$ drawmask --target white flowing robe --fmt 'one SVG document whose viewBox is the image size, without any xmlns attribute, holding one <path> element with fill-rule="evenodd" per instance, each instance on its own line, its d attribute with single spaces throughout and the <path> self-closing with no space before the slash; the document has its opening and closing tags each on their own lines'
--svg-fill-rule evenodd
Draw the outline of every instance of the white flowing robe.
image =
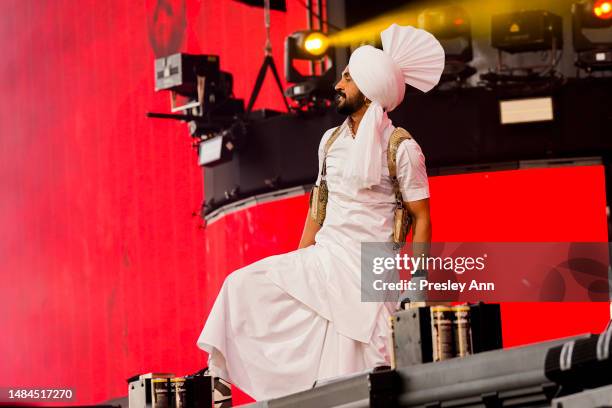
<svg viewBox="0 0 612 408">
<path fill-rule="evenodd" d="M 388 320 L 394 305 L 361 301 L 360 282 L 360 242 L 387 242 L 391 240 L 395 199 L 387 168 L 386 149 L 393 126 L 386 128 L 383 138 L 382 183 L 369 189 L 362 189 L 353 197 L 342 183 L 342 169 L 354 140 L 346 120 L 327 157 L 327 180 L 329 195 L 325 222 L 315 237 L 316 245 L 279 255 L 268 257 L 231 273 L 226 279 L 197 342 L 198 346 L 209 353 L 209 367 L 214 374 L 228 380 L 258 400 L 273 398 L 310 388 L 316 380 L 353 373 L 389 363 L 389 355 L 387 342 Z M 424 157 L 416 141 L 412 139 L 402 143 L 397 153 L 398 177 L 404 201 L 414 201 L 430 197 Z M 319 147 L 319 175 L 321 169 L 324 146 L 334 129 L 330 129 L 324 134 Z"/>
</svg>

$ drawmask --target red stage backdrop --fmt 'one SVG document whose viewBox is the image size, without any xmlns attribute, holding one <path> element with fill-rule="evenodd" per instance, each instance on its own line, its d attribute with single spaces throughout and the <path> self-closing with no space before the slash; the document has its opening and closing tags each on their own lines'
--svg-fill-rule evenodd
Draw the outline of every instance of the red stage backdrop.
<svg viewBox="0 0 612 408">
<path fill-rule="evenodd" d="M 178 52 L 220 54 L 221 68 L 234 74 L 236 96 L 248 99 L 262 58 L 265 35 L 262 10 L 228 0 L 64 1 L 9 0 L 0 2 L 1 99 L 0 104 L 0 262 L 2 277 L 0 288 L 0 386 L 48 386 L 75 387 L 78 403 L 95 403 L 127 393 L 126 377 L 139 372 L 168 371 L 183 375 L 205 366 L 205 354 L 194 346 L 215 289 L 207 283 L 205 243 L 200 219 L 192 214 L 199 209 L 203 197 L 201 173 L 184 124 L 144 118 L 147 111 L 169 111 L 168 94 L 154 94 L 153 62 L 156 55 Z M 287 13 L 272 11 L 272 40 L 277 68 L 282 69 L 284 36 L 306 26 L 306 9 L 297 1 L 289 1 Z M 266 80 L 255 108 L 283 109 L 281 96 L 270 75 Z"/>
<path fill-rule="evenodd" d="M 606 242 L 607 233 L 604 166 L 579 166 L 479 173 L 461 175 L 430 177 L 431 210 L 434 242 Z M 264 204 L 228 215 L 212 224 L 206 229 L 206 271 L 213 294 L 218 292 L 225 274 L 265 256 L 293 250 L 298 244 L 308 204 L 307 195 L 277 202 Z M 503 303 L 502 308 L 504 346 L 508 347 L 587 332 L 601 332 L 611 316 L 609 303 Z M 208 311 L 212 306 L 214 296 L 206 299 Z"/>
<path fill-rule="evenodd" d="M 260 257 L 296 248 L 306 209 L 305 197 L 262 205 L 219 221 L 203 232 L 195 213 L 202 201 L 201 176 L 184 124 L 145 119 L 144 112 L 168 110 L 167 95 L 153 93 L 153 58 L 176 51 L 220 54 L 222 68 L 234 74 L 236 95 L 247 99 L 261 61 L 264 36 L 262 11 L 233 1 L 157 0 L 138 2 L 84 0 L 79 2 L 59 1 L 8 0 L 0 3 L 0 50 L 2 54 L 0 116 L 0 298 L 1 356 L 0 387 L 74 387 L 78 403 L 94 403 L 127 394 L 126 377 L 142 372 L 159 371 L 187 374 L 205 365 L 205 355 L 194 344 L 225 274 Z M 577 169 L 537 170 L 432 178 L 432 207 L 436 240 L 607 240 L 602 168 L 587 167 Z M 504 327 L 507 346 L 602 328 L 607 318 L 607 304 L 571 305 L 504 305 Z M 273 40 L 277 65 L 282 67 L 283 36 L 306 25 L 305 12 L 299 1 L 288 0 L 288 13 L 272 12 Z M 279 94 L 268 77 L 256 107 L 282 108 Z"/>
</svg>

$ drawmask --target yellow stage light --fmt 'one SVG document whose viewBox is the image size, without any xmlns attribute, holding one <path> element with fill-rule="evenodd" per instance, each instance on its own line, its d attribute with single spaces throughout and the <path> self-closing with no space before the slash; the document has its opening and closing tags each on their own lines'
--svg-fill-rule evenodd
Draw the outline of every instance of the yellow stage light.
<svg viewBox="0 0 612 408">
<path fill-rule="evenodd" d="M 599 0 L 594 4 L 593 8 L 593 12 L 595 16 L 601 19 L 608 19 L 612 18 L 612 3 L 608 0 Z"/>
<path fill-rule="evenodd" d="M 329 45 L 329 41 L 326 35 L 319 32 L 313 32 L 307 36 L 304 42 L 304 49 L 309 53 L 315 56 L 321 56 L 326 52 Z"/>
</svg>

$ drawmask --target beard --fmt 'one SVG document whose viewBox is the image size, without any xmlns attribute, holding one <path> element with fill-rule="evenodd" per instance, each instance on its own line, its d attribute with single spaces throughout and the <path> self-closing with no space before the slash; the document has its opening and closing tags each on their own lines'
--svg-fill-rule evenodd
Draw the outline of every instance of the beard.
<svg viewBox="0 0 612 408">
<path fill-rule="evenodd" d="M 339 114 L 346 115 L 350 115 L 356 112 L 364 106 L 365 102 L 365 96 L 360 92 L 352 98 L 347 98 L 345 94 L 338 92 L 335 99 L 336 106 L 336 110 Z"/>
</svg>

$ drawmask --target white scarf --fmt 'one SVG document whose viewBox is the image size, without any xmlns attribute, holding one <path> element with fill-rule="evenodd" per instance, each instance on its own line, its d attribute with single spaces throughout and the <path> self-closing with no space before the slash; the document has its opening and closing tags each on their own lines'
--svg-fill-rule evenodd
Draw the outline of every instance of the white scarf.
<svg viewBox="0 0 612 408">
<path fill-rule="evenodd" d="M 349 186 L 356 190 L 369 187 L 381 183 L 383 143 L 382 138 L 387 127 L 393 126 L 387 114 L 398 106 L 403 100 L 406 83 L 424 92 L 430 91 L 438 82 L 444 67 L 444 50 L 434 36 L 426 31 L 409 26 L 404 27 L 393 24 L 381 33 L 383 50 L 368 45 L 357 48 L 351 55 L 348 66 L 351 77 L 361 92 L 372 102 L 361 120 L 343 176 Z"/>
</svg>

